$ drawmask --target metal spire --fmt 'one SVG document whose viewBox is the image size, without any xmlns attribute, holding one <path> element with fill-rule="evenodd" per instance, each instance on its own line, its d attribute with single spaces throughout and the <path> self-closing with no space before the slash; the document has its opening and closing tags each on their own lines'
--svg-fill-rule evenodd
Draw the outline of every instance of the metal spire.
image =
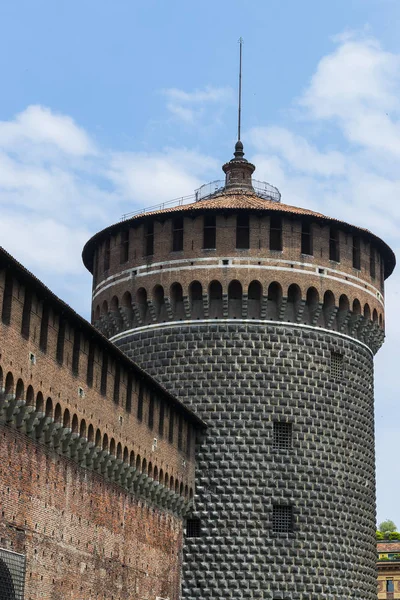
<svg viewBox="0 0 400 600">
<path fill-rule="evenodd" d="M 241 36 L 239 39 L 240 50 L 239 69 L 239 82 L 238 115 L 238 141 L 240 141 L 241 137 L 241 98 L 242 76 L 242 50 L 243 40 Z"/>
</svg>

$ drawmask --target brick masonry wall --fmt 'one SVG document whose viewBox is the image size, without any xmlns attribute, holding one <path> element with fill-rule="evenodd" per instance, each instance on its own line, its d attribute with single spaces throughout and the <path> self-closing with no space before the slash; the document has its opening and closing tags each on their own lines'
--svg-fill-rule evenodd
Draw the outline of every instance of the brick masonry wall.
<svg viewBox="0 0 400 600">
<path fill-rule="evenodd" d="M 42 446 L 3 424 L 0 428 L 0 547 L 26 555 L 26 575 L 25 600 L 129 600 L 154 599 L 157 595 L 175 600 L 179 598 L 180 564 L 182 537 L 181 519 L 149 506 L 105 481 L 94 473 L 81 469 L 73 462 L 52 453 Z"/>
<path fill-rule="evenodd" d="M 371 354 L 363 345 L 334 333 L 287 325 L 266 325 L 216 321 L 205 324 L 163 325 L 151 330 L 139 330 L 116 343 L 128 354 L 134 354 L 145 368 L 205 419 L 209 426 L 206 439 L 198 450 L 195 513 L 201 520 L 201 536 L 185 541 L 182 596 L 184 600 L 260 599 L 289 600 L 376 600 L 375 485 L 373 389 L 373 362 Z M 272 506 L 277 503 L 291 504 L 294 512 L 294 533 L 279 534 L 272 531 Z M 273 423 L 276 419 L 292 422 L 294 446 L 288 451 L 273 448 Z M 331 351 L 342 353 L 344 364 L 343 376 L 339 381 L 330 375 Z"/>
</svg>

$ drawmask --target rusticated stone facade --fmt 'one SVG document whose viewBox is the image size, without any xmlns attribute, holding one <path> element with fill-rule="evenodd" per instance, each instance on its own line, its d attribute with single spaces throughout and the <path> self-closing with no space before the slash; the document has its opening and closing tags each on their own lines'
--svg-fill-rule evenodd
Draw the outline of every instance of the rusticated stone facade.
<svg viewBox="0 0 400 600">
<path fill-rule="evenodd" d="M 227 598 L 303 600 L 376 599 L 375 542 L 375 499 L 373 389 L 373 361 L 371 351 L 362 344 L 332 332 L 277 323 L 214 322 L 167 324 L 150 329 L 139 329 L 117 343 L 126 354 L 139 353 L 141 365 L 205 419 L 210 427 L 198 453 L 198 473 L 194 515 L 200 519 L 201 537 L 185 539 L 182 597 L 186 600 L 197 598 L 213 600 Z M 273 532 L 273 504 L 293 507 L 293 530 L 289 533 Z M 289 448 L 279 448 L 274 437 L 274 423 L 290 423 L 292 440 Z M 341 373 L 332 371 L 331 357 L 342 356 Z"/>
</svg>

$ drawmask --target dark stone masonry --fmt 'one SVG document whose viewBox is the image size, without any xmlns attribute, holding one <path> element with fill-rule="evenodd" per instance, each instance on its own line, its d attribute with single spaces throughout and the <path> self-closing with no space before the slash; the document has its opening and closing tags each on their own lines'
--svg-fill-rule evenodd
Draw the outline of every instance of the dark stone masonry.
<svg viewBox="0 0 400 600">
<path fill-rule="evenodd" d="M 314 328 L 295 325 L 214 321 L 206 323 L 166 324 L 130 332 L 115 343 L 208 423 L 209 429 L 197 453 L 197 480 L 194 518 L 198 519 L 195 537 L 187 535 L 184 550 L 182 596 L 184 600 L 266 599 L 283 600 L 376 600 L 375 548 L 372 543 L 375 527 L 375 488 L 373 394 L 373 356 L 366 346 L 348 337 Z"/>
</svg>

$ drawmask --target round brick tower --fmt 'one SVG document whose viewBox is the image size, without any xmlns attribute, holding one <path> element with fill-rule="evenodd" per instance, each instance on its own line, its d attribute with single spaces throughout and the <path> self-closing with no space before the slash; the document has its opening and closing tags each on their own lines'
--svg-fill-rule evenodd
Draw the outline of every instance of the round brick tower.
<svg viewBox="0 0 400 600">
<path fill-rule="evenodd" d="M 244 158 L 243 145 L 238 141 L 233 159 L 222 167 L 227 179 L 200 188 L 194 198 L 133 215 L 95 235 L 85 246 L 82 259 L 93 275 L 93 323 L 110 339 L 202 417 L 210 426 L 197 451 L 197 484 L 193 514 L 188 521 L 184 552 L 182 599 L 198 599 L 376 600 L 374 419 L 373 398 L 373 357 L 384 340 L 384 281 L 396 265 L 392 250 L 380 239 L 368 231 L 305 209 L 282 204 L 277 188 L 252 180 L 255 167 Z"/>
</svg>

